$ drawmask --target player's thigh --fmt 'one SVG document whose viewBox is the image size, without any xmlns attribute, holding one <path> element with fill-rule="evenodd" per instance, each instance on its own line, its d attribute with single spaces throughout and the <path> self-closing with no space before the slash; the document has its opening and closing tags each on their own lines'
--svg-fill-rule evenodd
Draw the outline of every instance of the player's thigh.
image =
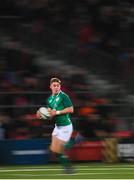
<svg viewBox="0 0 134 180">
<path fill-rule="evenodd" d="M 64 150 L 64 146 L 66 142 L 57 138 L 56 136 L 52 136 L 52 141 L 50 147 L 51 151 L 57 153 L 62 153 Z"/>
</svg>

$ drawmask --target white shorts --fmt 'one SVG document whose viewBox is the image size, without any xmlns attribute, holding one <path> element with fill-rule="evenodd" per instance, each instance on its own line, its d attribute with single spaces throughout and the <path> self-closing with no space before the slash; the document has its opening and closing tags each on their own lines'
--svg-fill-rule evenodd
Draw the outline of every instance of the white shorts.
<svg viewBox="0 0 134 180">
<path fill-rule="evenodd" d="M 57 137 L 57 138 L 66 142 L 69 141 L 69 140 L 71 136 L 73 131 L 73 127 L 71 123 L 70 125 L 64 126 L 55 126 L 54 131 L 53 129 L 52 135 Z"/>
</svg>

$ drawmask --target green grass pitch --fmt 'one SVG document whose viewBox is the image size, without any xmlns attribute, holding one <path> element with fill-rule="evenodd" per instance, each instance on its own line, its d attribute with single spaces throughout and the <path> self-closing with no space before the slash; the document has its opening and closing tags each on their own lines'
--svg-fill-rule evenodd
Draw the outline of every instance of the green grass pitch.
<svg viewBox="0 0 134 180">
<path fill-rule="evenodd" d="M 5 166 L 0 165 L 0 179 L 134 179 L 134 163 L 124 163 L 114 164 L 94 163 L 74 163 L 74 165 L 76 172 L 75 174 L 65 174 L 62 167 L 61 166 L 57 164 L 37 165 L 29 165 L 25 166 L 25 165 Z"/>
</svg>

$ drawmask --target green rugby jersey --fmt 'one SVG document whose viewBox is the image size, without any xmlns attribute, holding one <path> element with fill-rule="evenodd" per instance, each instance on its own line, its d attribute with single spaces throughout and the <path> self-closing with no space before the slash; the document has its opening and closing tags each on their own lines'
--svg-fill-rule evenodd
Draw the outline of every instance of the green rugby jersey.
<svg viewBox="0 0 134 180">
<path fill-rule="evenodd" d="M 65 108 L 73 106 L 73 105 L 68 95 L 65 93 L 61 91 L 59 91 L 61 92 L 55 95 L 51 95 L 47 100 L 47 106 L 52 109 L 59 110 L 59 111 L 65 109 Z M 57 126 L 65 126 L 71 124 L 71 122 L 69 114 L 63 114 L 55 116 L 55 122 Z"/>
</svg>

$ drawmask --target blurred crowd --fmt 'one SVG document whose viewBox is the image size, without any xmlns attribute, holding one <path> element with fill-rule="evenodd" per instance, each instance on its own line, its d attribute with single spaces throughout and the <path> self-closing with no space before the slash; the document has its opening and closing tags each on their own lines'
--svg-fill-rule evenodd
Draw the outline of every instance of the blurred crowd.
<svg viewBox="0 0 134 180">
<path fill-rule="evenodd" d="M 134 2 L 131 0 L 124 0 L 120 1 L 116 0 L 25 0 L 21 1 L 15 0 L 6 0 L 3 2 L 0 1 L 0 36 L 1 40 L 0 47 L 0 138 L 14 138 L 16 139 L 49 137 L 54 122 L 37 120 L 35 115 L 36 111 L 41 105 L 45 105 L 45 100 L 49 93 L 49 79 L 55 75 L 59 76 L 63 82 L 63 89 L 71 95 L 76 109 L 73 117 L 73 121 L 76 131 L 80 133 L 82 137 L 89 138 L 104 137 L 109 136 L 116 131 L 119 122 L 118 113 L 119 109 L 112 106 L 115 103 L 112 98 L 107 96 L 99 97 L 92 92 L 87 81 L 87 74 L 82 74 L 78 72 L 75 74 L 66 76 L 62 73 L 52 73 L 47 66 L 40 67 L 37 61 L 39 54 L 34 51 L 42 52 L 41 51 L 54 57 L 59 57 L 71 64 L 87 69 L 90 71 L 106 72 L 106 77 L 113 77 L 112 82 L 119 83 L 124 83 L 133 92 L 133 53 L 133 24 Z M 28 50 L 30 46 L 32 50 Z"/>
<path fill-rule="evenodd" d="M 45 70 L 45 67 L 43 72 L 40 70 L 39 65 L 34 63 L 34 56 L 28 52 L 9 48 L 1 48 L 1 52 L 3 52 L 3 60 L 0 61 L 0 106 L 1 110 L 0 113 L 1 135 L 0 134 L 1 139 L 6 138 L 20 139 L 29 138 L 34 138 L 49 137 L 52 129 L 54 125 L 54 121 L 47 120 L 43 121 L 36 118 L 36 113 L 37 109 L 41 106 L 46 106 L 46 99 L 49 94 L 49 79 L 52 77 L 53 73 L 47 72 L 47 66 Z M 116 111 L 113 108 L 109 99 L 105 97 L 105 98 L 96 97 L 90 89 L 86 80 L 86 76 L 78 73 L 74 75 L 67 77 L 62 76 L 62 74 L 53 74 L 59 76 L 62 80 L 63 90 L 69 94 L 73 100 L 75 108 L 75 113 L 73 117 L 73 122 L 75 125 L 75 130 L 79 132 L 83 137 L 90 138 L 94 138 L 99 136 L 99 132 L 103 136 L 107 136 L 111 134 L 110 133 L 115 131 L 115 114 L 113 117 L 112 114 Z M 11 59 L 13 60 L 11 63 Z"/>
</svg>

